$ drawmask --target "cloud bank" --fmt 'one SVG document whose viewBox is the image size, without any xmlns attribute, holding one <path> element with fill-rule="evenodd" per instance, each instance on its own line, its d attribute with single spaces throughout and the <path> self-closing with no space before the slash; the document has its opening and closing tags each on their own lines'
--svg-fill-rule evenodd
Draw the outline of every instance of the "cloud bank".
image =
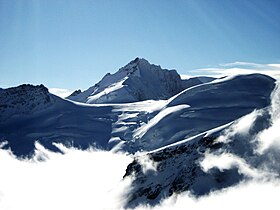
<svg viewBox="0 0 280 210">
<path fill-rule="evenodd" d="M 47 210 L 54 209 L 117 209 L 121 208 L 123 188 L 128 190 L 129 180 L 123 181 L 122 180 L 126 167 L 132 160 L 128 155 L 94 150 L 90 151 L 83 151 L 75 149 L 67 149 L 61 145 L 60 147 L 65 153 L 64 155 L 51 152 L 46 150 L 41 146 L 37 144 L 37 153 L 35 157 L 30 160 L 19 160 L 12 156 L 6 151 L 0 150 L 0 210 L 13 209 L 28 209 L 32 210 L 39 209 Z M 43 159 L 47 161 L 37 161 Z"/>
<path fill-rule="evenodd" d="M 268 75 L 278 80 L 280 79 L 280 64 L 276 63 L 277 64 L 262 64 L 246 62 L 232 62 L 234 63 L 220 64 L 219 66 L 210 68 L 205 68 L 188 71 L 193 75 L 197 75 L 210 76 L 215 77 L 230 76 L 238 74 L 244 74 L 259 73 Z"/>
<path fill-rule="evenodd" d="M 81 209 L 85 210 L 90 209 L 110 209 L 112 210 L 123 209 L 125 199 L 124 194 L 129 191 L 131 180 L 121 180 L 127 164 L 133 160 L 127 154 L 114 154 L 110 152 L 98 151 L 82 151 L 74 149 L 68 149 L 64 148 L 65 154 L 57 154 L 47 151 L 37 144 L 37 157 L 42 156 L 48 159 L 44 162 L 38 162 L 35 157 L 31 160 L 17 160 L 6 151 L 0 149 L 0 167 L 1 171 L 0 180 L 0 209 L 5 210 L 28 209 L 33 210 L 41 209 L 45 210 L 54 209 Z M 197 199 L 193 197 L 188 193 L 173 196 L 164 200 L 158 205 L 154 207 L 146 206 L 140 206 L 135 209 L 140 210 L 158 210 L 177 209 L 179 210 L 187 208 L 195 210 L 198 209 L 242 209 L 246 208 L 251 209 L 263 209 L 265 208 L 276 209 L 278 202 L 280 183 L 275 180 L 269 182 L 265 181 L 254 181 L 240 184 L 237 186 L 220 191 L 211 193 L 207 196 L 201 197 Z"/>
</svg>

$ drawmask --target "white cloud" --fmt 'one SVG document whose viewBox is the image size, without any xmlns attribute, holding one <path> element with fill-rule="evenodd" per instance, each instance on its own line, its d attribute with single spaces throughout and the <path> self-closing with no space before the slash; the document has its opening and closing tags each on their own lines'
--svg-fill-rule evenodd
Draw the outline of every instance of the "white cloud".
<svg viewBox="0 0 280 210">
<path fill-rule="evenodd" d="M 271 175 L 264 172 L 262 172 L 254 168 L 253 168 L 249 165 L 241 158 L 235 155 L 229 153 L 225 153 L 217 155 L 208 153 L 206 153 L 205 156 L 204 160 L 200 163 L 202 168 L 205 172 L 209 171 L 211 168 L 215 167 L 219 168 L 219 170 L 223 171 L 223 170 L 232 168 L 233 166 L 237 166 L 239 169 L 239 173 L 241 173 L 249 177 L 254 178 L 260 178 L 260 179 L 267 175 Z"/>
<path fill-rule="evenodd" d="M 280 64 L 263 64 L 244 62 L 234 62 L 232 63 L 222 64 L 217 67 L 209 68 L 203 68 L 190 71 L 194 74 L 198 74 L 208 76 L 219 77 L 226 76 L 230 76 L 238 74 L 244 74 L 259 73 L 268 75 L 278 80 L 280 79 Z"/>
<path fill-rule="evenodd" d="M 67 89 L 57 88 L 49 88 L 49 92 L 62 98 L 64 98 L 70 95 L 73 91 Z"/>
<path fill-rule="evenodd" d="M 46 162 L 37 162 L 35 157 L 33 160 L 18 160 L 8 154 L 8 152 L 0 149 L 0 209 L 5 210 L 28 209 L 32 210 L 39 209 L 45 210 L 54 209 L 81 209 L 85 210 L 90 209 L 100 209 L 113 210 L 122 209 L 125 201 L 124 193 L 128 192 L 130 188 L 131 180 L 122 180 L 127 164 L 131 162 L 132 158 L 125 154 L 118 154 L 102 151 L 82 151 L 74 149 L 67 149 L 62 146 L 59 147 L 67 154 L 63 155 L 46 151 L 42 146 L 37 145 L 38 152 L 37 157 L 42 154 L 49 157 Z M 272 209 L 277 207 L 280 187 L 278 182 L 274 181 L 268 182 L 259 182 L 253 181 L 249 183 L 242 183 L 237 186 L 228 188 L 197 199 L 193 197 L 188 193 L 173 196 L 164 200 L 158 205 L 154 207 L 144 206 L 140 206 L 135 210 L 163 210 L 172 209 L 179 210 L 187 208 L 195 210 L 202 209 L 214 209 L 218 210 L 231 209 L 259 209 L 268 208 Z"/>
<path fill-rule="evenodd" d="M 38 152 L 36 157 L 31 160 L 19 160 L 9 155 L 7 151 L 0 149 L 0 209 L 3 210 L 9 209 L 13 210 L 18 209 L 28 209 L 32 210 L 39 209 L 45 210 L 56 209 L 81 209 L 85 210 L 90 209 L 121 209 L 122 199 L 122 195 L 128 188 L 130 180 L 121 181 L 125 172 L 126 166 L 133 160 L 128 155 L 102 151 L 84 151 L 73 149 L 63 149 L 66 153 L 65 155 L 49 152 L 41 146 L 37 145 Z M 43 162 L 35 161 L 39 156 L 48 157 L 47 161 Z"/>
<path fill-rule="evenodd" d="M 258 136 L 257 141 L 258 139 L 259 145 L 258 151 L 259 153 L 263 153 L 268 149 L 272 147 L 277 148 L 279 151 L 280 149 L 280 134 L 279 130 L 280 126 L 280 82 L 279 82 L 276 87 L 273 93 L 272 92 L 271 103 L 271 107 L 270 111 L 271 117 L 272 118 L 270 127 L 269 127 L 261 132 Z"/>
</svg>

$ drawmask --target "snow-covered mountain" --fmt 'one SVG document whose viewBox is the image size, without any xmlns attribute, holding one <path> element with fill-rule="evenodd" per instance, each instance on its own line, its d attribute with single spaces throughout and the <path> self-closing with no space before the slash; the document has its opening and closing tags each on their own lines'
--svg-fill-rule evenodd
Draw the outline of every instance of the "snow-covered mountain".
<svg viewBox="0 0 280 210">
<path fill-rule="evenodd" d="M 148 100 L 154 100 L 167 99 L 176 94 L 189 87 L 206 82 L 214 80 L 214 78 L 209 77 L 191 78 L 187 80 L 182 80 L 176 70 L 169 70 L 163 69 L 159 66 L 151 64 L 145 59 L 137 58 L 125 66 L 119 69 L 116 73 L 112 74 L 109 73 L 104 76 L 101 81 L 96 84 L 85 91 L 81 92 L 80 90 L 75 91 L 67 98 L 71 100 L 90 104 L 107 103 L 115 103 L 134 102 Z"/>
<path fill-rule="evenodd" d="M 201 162 L 208 154 L 217 154 L 230 153 L 245 161 L 249 166 L 257 167 L 261 164 L 254 150 L 256 146 L 255 136 L 271 126 L 272 112 L 270 107 L 271 101 L 271 94 L 276 87 L 274 78 L 260 74 L 239 75 L 217 79 L 205 77 L 195 77 L 185 80 L 181 79 L 175 70 L 163 70 L 158 66 L 152 65 L 146 60 L 137 58 L 114 74 L 108 74 L 98 83 L 84 92 L 76 91 L 67 99 L 63 99 L 48 92 L 47 88 L 43 86 L 24 85 L 6 89 L 0 89 L 0 146 L 9 149 L 17 156 L 33 155 L 36 141 L 49 150 L 61 152 L 53 143 L 61 143 L 65 145 L 86 149 L 92 146 L 106 150 L 117 151 L 124 151 L 130 154 L 142 154 L 136 156 L 134 161 L 127 167 L 124 177 L 135 177 L 129 195 L 128 207 L 133 207 L 143 203 L 157 204 L 163 197 L 189 190 L 193 195 L 198 196 L 206 194 L 213 190 L 231 186 L 245 179 L 250 178 L 250 174 L 241 170 L 237 163 L 232 167 L 221 170 L 213 166 L 209 171 L 202 167 Z M 144 166 L 152 159 L 152 167 Z M 274 104 L 280 99 L 274 97 Z"/>
</svg>

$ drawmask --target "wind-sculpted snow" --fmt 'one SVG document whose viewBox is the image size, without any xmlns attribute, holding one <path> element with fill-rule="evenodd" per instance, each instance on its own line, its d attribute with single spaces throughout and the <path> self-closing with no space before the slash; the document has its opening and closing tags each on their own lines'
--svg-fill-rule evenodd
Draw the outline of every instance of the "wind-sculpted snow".
<svg viewBox="0 0 280 210">
<path fill-rule="evenodd" d="M 178 193 L 187 192 L 196 197 L 204 196 L 214 191 L 237 185 L 244 181 L 247 182 L 251 180 L 260 181 L 275 179 L 280 178 L 280 169 L 279 165 L 280 155 L 280 133 L 276 130 L 279 129 L 279 118 L 280 108 L 279 104 L 280 90 L 278 85 L 272 94 L 272 99 L 271 106 L 253 112 L 220 129 L 203 133 L 194 137 L 146 154 L 138 156 L 127 168 L 125 177 L 134 175 L 135 179 L 132 184 L 132 188 L 128 195 L 127 207 L 135 207 L 141 204 L 149 203 L 151 205 L 156 205 L 163 199 Z M 142 158 L 151 160 L 156 167 L 153 171 L 143 171 Z"/>
</svg>

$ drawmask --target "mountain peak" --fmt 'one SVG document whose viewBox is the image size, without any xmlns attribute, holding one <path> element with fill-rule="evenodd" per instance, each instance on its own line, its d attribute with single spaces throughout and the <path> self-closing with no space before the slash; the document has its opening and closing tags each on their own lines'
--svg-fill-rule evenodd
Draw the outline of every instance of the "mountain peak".
<svg viewBox="0 0 280 210">
<path fill-rule="evenodd" d="M 176 70 L 171 70 L 163 69 L 158 65 L 150 64 L 146 59 L 137 57 L 113 74 L 106 74 L 100 82 L 83 92 L 69 96 L 68 99 L 80 102 L 89 103 L 116 103 L 133 102 L 153 99 L 154 100 L 167 99 L 183 90 L 182 89 L 182 82 L 180 77 Z"/>
<path fill-rule="evenodd" d="M 129 63 L 130 64 L 138 64 L 139 65 L 141 63 L 149 63 L 150 65 L 149 61 L 143 58 L 136 57 L 136 58 Z"/>
<path fill-rule="evenodd" d="M 137 71 L 137 70 L 141 71 L 146 70 L 150 70 L 154 69 L 150 67 L 156 67 L 156 65 L 148 63 L 150 62 L 143 58 L 136 57 L 135 59 L 131 61 L 126 65 L 124 67 L 120 68 L 118 72 L 126 72 L 125 76 L 130 75 Z"/>
</svg>

